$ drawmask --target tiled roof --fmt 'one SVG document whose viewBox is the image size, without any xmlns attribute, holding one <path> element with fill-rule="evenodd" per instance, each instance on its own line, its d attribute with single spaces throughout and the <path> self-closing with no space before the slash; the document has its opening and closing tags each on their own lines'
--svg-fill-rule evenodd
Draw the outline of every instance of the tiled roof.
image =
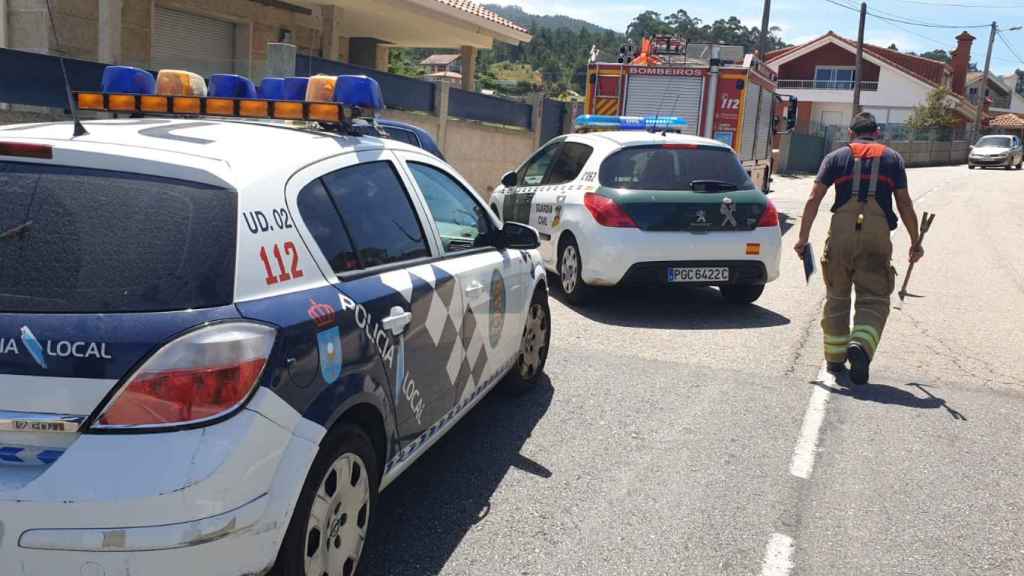
<svg viewBox="0 0 1024 576">
<path fill-rule="evenodd" d="M 994 127 L 1011 128 L 1019 129 L 1024 128 L 1024 120 L 1018 114 L 1009 113 L 997 116 L 990 121 L 989 125 Z"/>
<path fill-rule="evenodd" d="M 467 0 L 436 0 L 438 3 L 459 9 L 463 11 L 480 17 L 484 19 L 512 29 L 522 33 L 528 33 L 528 30 L 507 19 L 501 17 L 493 12 L 474 2 Z"/>
</svg>

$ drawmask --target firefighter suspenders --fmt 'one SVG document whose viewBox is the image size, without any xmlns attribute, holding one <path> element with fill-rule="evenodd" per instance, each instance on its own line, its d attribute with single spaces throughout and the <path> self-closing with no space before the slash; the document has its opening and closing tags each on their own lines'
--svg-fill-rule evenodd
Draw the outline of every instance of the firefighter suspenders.
<svg viewBox="0 0 1024 576">
<path fill-rule="evenodd" d="M 875 196 L 877 191 L 881 154 L 871 159 L 871 170 L 867 194 L 862 194 L 861 187 L 863 158 L 854 154 L 854 163 L 852 181 L 851 196 L 856 193 L 857 199 L 861 205 L 866 204 L 868 198 Z M 858 215 L 855 227 L 857 231 L 861 231 L 864 220 L 863 207 Z"/>
</svg>

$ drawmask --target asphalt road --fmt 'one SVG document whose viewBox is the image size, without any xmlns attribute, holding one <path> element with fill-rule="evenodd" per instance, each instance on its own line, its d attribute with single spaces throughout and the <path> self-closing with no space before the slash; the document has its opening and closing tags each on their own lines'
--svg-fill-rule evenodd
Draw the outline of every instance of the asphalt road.
<svg viewBox="0 0 1024 576">
<path fill-rule="evenodd" d="M 367 574 L 410 575 L 640 575 L 1024 575 L 1024 373 L 1020 366 L 1024 343 L 1024 172 L 969 172 L 964 166 L 910 170 L 910 187 L 919 209 L 938 214 L 909 290 L 916 295 L 892 314 L 868 385 L 851 391 L 822 376 L 820 309 L 825 296 L 820 277 L 805 285 L 799 260 L 790 252 L 810 178 L 778 178 L 773 199 L 785 217 L 783 274 L 753 307 L 729 307 L 713 289 L 606 291 L 592 306 L 577 310 L 553 299 L 553 337 L 546 382 L 521 399 L 492 394 L 383 495 L 364 568 Z M 907 237 L 902 228 L 896 235 L 896 264 L 902 275 L 906 267 Z M 820 248 L 829 220 L 823 208 L 811 239 Z"/>
</svg>

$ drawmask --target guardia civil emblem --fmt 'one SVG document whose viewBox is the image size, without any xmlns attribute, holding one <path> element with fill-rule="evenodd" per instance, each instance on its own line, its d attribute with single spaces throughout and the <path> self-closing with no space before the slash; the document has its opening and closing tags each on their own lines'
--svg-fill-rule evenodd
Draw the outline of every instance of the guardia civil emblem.
<svg viewBox="0 0 1024 576">
<path fill-rule="evenodd" d="M 722 202 L 720 209 L 720 211 L 724 218 L 721 225 L 723 227 L 727 224 L 731 224 L 731 226 L 736 227 L 737 223 L 735 216 L 736 206 L 733 200 L 729 197 L 725 197 Z"/>
<path fill-rule="evenodd" d="M 321 375 L 327 384 L 332 384 L 339 378 L 342 368 L 342 351 L 340 339 L 340 330 L 336 323 L 336 312 L 334 308 L 327 304 L 318 303 L 310 298 L 310 306 L 307 313 L 319 329 L 317 336 L 320 368 Z"/>
<path fill-rule="evenodd" d="M 499 344 L 505 318 L 506 308 L 506 293 L 504 280 L 501 274 L 497 269 L 493 271 L 490 286 L 489 329 L 489 341 L 492 348 L 495 348 Z"/>
</svg>

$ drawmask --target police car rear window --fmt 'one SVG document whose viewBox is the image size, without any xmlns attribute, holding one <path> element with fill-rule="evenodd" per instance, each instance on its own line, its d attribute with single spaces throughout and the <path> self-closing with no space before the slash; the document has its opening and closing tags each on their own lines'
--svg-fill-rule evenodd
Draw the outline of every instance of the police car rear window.
<svg viewBox="0 0 1024 576">
<path fill-rule="evenodd" d="M 0 312 L 123 312 L 166 311 L 227 305 L 233 300 L 237 197 L 233 191 L 197 183 L 120 172 L 0 161 Z"/>
<path fill-rule="evenodd" d="M 681 148 L 658 146 L 639 146 L 625 148 L 611 155 L 602 162 L 599 177 L 602 186 L 629 189 L 654 190 L 738 190 L 755 188 L 753 184 L 732 150 L 715 147 Z"/>
</svg>

